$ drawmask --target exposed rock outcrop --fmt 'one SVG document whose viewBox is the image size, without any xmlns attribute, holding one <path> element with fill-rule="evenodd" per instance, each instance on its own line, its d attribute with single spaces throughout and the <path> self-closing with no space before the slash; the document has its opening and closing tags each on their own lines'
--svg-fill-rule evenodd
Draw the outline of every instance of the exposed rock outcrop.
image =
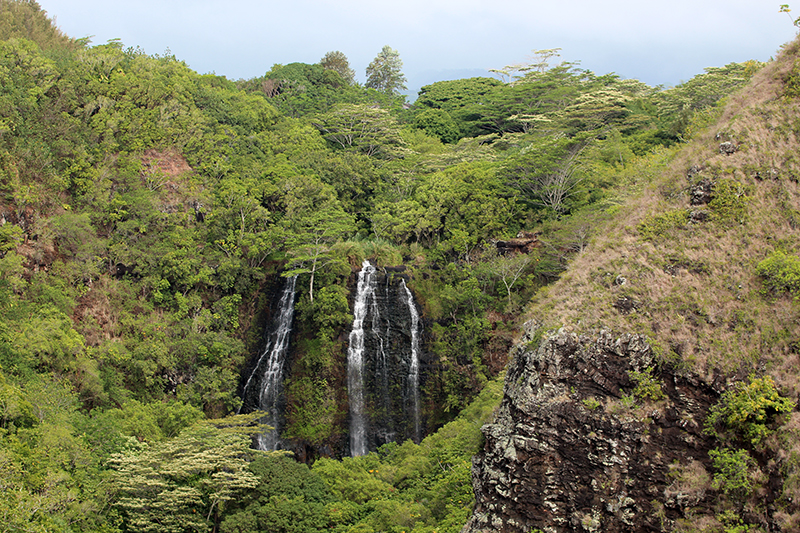
<svg viewBox="0 0 800 533">
<path fill-rule="evenodd" d="M 496 247 L 499 253 L 503 255 L 512 255 L 522 253 L 527 254 L 537 248 L 541 247 L 542 243 L 538 240 L 539 232 L 526 232 L 520 231 L 514 239 L 496 241 Z"/>
<path fill-rule="evenodd" d="M 654 353 L 643 336 L 627 334 L 616 338 L 606 331 L 589 336 L 562 330 L 538 340 L 535 328 L 529 325 L 526 335 L 514 349 L 505 384 L 504 400 L 493 422 L 484 426 L 485 448 L 473 461 L 473 481 L 477 506 L 463 533 L 488 532 L 528 532 L 537 528 L 547 532 L 586 531 L 657 531 L 669 528 L 671 521 L 682 517 L 685 505 L 694 505 L 708 497 L 704 490 L 687 491 L 675 488 L 670 471 L 681 465 L 703 471 L 711 441 L 702 432 L 702 422 L 710 405 L 719 397 L 712 386 L 696 378 L 669 371 L 653 371 Z M 645 397 L 637 386 L 644 378 L 656 386 L 656 400 Z"/>
</svg>

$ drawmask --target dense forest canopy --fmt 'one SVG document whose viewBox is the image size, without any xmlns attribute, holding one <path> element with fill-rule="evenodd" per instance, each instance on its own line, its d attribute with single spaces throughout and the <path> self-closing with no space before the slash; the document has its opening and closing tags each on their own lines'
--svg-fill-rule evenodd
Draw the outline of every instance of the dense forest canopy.
<svg viewBox="0 0 800 533">
<path fill-rule="evenodd" d="M 642 172 L 695 133 L 724 99 L 762 67 L 756 61 L 713 68 L 676 87 L 663 90 L 611 74 L 598 75 L 575 64 L 535 61 L 504 81 L 487 77 L 438 82 L 424 87 L 411 107 L 397 92 L 404 84 L 399 54 L 387 45 L 370 66 L 367 85 L 357 85 L 346 57 L 336 50 L 314 64 L 275 65 L 260 78 L 235 81 L 194 72 L 173 55 L 150 55 L 116 40 L 96 46 L 62 35 L 33 0 L 0 0 L 0 488 L 0 529 L 26 531 L 459 531 L 472 505 L 468 460 L 480 444 L 479 428 L 498 401 L 506 355 L 516 331 L 519 312 L 537 289 L 557 279 L 572 255 L 587 246 L 597 221 L 609 218 Z M 404 265 L 426 321 L 426 349 L 433 362 L 423 390 L 426 440 L 392 443 L 362 458 L 342 458 L 347 400 L 342 375 L 345 332 L 353 320 L 347 295 L 364 258 L 381 267 Z M 260 349 L 269 301 L 284 277 L 298 275 L 296 350 L 286 387 L 288 422 L 283 434 L 308 462 L 250 449 L 250 436 L 259 430 L 254 415 L 227 419 L 241 408 L 242 377 Z M 499 253 L 498 243 L 513 240 L 521 231 L 536 243 L 524 256 Z"/>
</svg>

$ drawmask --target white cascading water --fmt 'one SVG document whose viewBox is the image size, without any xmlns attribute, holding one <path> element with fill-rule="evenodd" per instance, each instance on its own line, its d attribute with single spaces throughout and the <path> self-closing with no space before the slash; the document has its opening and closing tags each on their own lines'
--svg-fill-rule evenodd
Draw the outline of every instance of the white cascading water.
<svg viewBox="0 0 800 533">
<path fill-rule="evenodd" d="M 282 399 L 283 389 L 283 373 L 284 361 L 288 350 L 293 321 L 297 275 L 287 279 L 279 304 L 279 311 L 272 323 L 271 333 L 264 351 L 247 381 L 243 389 L 242 397 L 245 398 L 254 376 L 263 370 L 258 401 L 259 409 L 268 413 L 263 422 L 274 428 L 256 437 L 258 449 L 270 451 L 276 450 L 279 443 L 280 423 L 279 403 Z"/>
<path fill-rule="evenodd" d="M 420 407 L 419 384 L 419 331 L 420 319 L 419 314 L 415 305 L 413 295 L 406 285 L 404 280 L 401 281 L 407 297 L 407 303 L 411 317 L 411 353 L 409 366 L 408 387 L 412 403 L 412 411 L 414 427 L 414 442 L 419 443 L 421 438 L 421 424 Z"/>
<path fill-rule="evenodd" d="M 354 318 L 352 329 L 349 338 L 349 343 L 347 357 L 347 378 L 350 416 L 350 448 L 351 456 L 361 456 L 367 454 L 367 419 L 365 409 L 364 380 L 364 363 L 365 341 L 364 321 L 367 314 L 369 297 L 374 293 L 376 285 L 376 270 L 366 259 L 362 264 L 362 269 L 359 273 L 353 312 Z"/>
</svg>

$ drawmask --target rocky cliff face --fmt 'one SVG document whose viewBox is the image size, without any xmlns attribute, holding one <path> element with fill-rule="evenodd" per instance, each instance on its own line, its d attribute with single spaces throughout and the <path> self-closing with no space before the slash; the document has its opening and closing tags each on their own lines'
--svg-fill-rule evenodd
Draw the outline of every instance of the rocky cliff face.
<svg viewBox="0 0 800 533">
<path fill-rule="evenodd" d="M 643 336 L 626 334 L 616 338 L 605 331 L 592 335 L 580 335 L 564 330 L 539 338 L 535 326 L 528 324 L 525 338 L 515 347 L 506 380 L 504 398 L 494 421 L 484 426 L 485 446 L 473 463 L 473 481 L 477 506 L 463 533 L 484 531 L 527 532 L 538 529 L 549 532 L 584 531 L 657 531 L 671 528 L 671 522 L 684 516 L 684 510 L 709 498 L 706 467 L 711 440 L 701 432 L 708 407 L 719 398 L 714 386 L 689 375 L 654 370 L 654 354 Z M 699 482 L 689 482 L 685 473 L 695 471 Z"/>
</svg>

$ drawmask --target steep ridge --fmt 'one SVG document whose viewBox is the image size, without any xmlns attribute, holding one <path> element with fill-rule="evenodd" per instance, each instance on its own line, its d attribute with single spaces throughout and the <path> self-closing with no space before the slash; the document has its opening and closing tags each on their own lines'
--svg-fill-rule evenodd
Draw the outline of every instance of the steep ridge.
<svg viewBox="0 0 800 533">
<path fill-rule="evenodd" d="M 632 172 L 631 195 L 557 283 L 539 293 L 529 307 L 525 334 L 514 349 L 500 409 L 492 422 L 484 427 L 485 445 L 472 464 L 476 507 L 464 531 L 795 531 L 800 523 L 798 500 L 798 347 L 800 314 L 794 301 L 800 239 L 800 129 L 798 41 L 794 41 L 753 78 L 749 86 L 729 98 L 725 105 L 695 121 L 693 138 L 677 152 L 656 154 Z"/>
</svg>

